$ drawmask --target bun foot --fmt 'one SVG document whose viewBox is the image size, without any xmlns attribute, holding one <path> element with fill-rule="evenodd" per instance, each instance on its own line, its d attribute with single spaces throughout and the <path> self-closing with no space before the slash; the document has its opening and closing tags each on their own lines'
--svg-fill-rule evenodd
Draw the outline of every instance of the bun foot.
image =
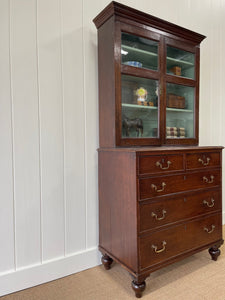
<svg viewBox="0 0 225 300">
<path fill-rule="evenodd" d="M 101 261 L 107 271 L 108 270 L 111 268 L 111 263 L 112 265 L 113 260 L 112 258 L 105 254 L 104 254 L 101 259 Z"/>
<path fill-rule="evenodd" d="M 218 250 L 218 247 L 214 246 L 213 247 L 208 250 L 208 251 L 211 256 L 212 260 L 217 261 L 217 259 L 221 252 L 219 248 Z"/>
<path fill-rule="evenodd" d="M 134 280 L 132 282 L 132 287 L 135 293 L 135 295 L 137 298 L 141 298 L 142 297 L 142 293 L 145 289 L 146 285 L 145 281 L 144 281 L 140 283 L 139 283 Z"/>
</svg>

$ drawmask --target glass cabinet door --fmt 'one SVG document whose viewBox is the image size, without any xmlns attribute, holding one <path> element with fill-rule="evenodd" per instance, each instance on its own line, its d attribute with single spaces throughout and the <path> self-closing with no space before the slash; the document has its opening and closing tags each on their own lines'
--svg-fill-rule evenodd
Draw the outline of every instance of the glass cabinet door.
<svg viewBox="0 0 225 300">
<path fill-rule="evenodd" d="M 126 33 L 122 33 L 121 42 L 121 59 L 122 64 L 131 66 L 153 70 L 158 70 L 158 42 L 131 34 Z"/>
<path fill-rule="evenodd" d="M 190 52 L 179 49 L 169 46 L 167 46 L 167 55 L 166 59 L 167 65 L 167 74 L 169 74 L 188 78 L 193 79 L 195 79 L 195 54 Z"/>
<path fill-rule="evenodd" d="M 166 90 L 166 139 L 183 138 L 195 138 L 195 117 L 194 119 L 195 113 L 194 109 L 195 107 L 195 88 L 193 87 L 175 84 L 167 83 Z"/>
<path fill-rule="evenodd" d="M 122 138 L 158 138 L 158 81 L 156 80 L 126 75 L 122 75 L 122 96 L 121 94 L 122 115 L 121 120 Z"/>
<path fill-rule="evenodd" d="M 187 144 L 195 141 L 197 137 L 196 128 L 196 114 L 195 110 L 196 106 L 196 72 L 195 49 L 185 45 L 183 50 L 181 43 L 177 49 L 175 40 L 165 40 L 169 43 L 164 45 L 159 41 L 124 32 L 121 32 L 121 112 L 120 125 L 121 130 L 120 137 L 126 143 L 139 145 L 143 142 L 137 139 L 147 139 L 146 144 L 179 144 L 179 139 L 183 139 L 180 143 Z M 159 105 L 159 100 L 158 89 L 163 97 L 167 99 L 161 99 L 163 105 Z M 164 57 L 159 62 L 159 50 L 164 53 Z M 163 132 L 163 126 L 167 132 Z M 126 139 L 134 139 L 130 142 Z M 165 63 L 164 67 L 161 66 Z M 163 109 L 163 111 L 158 110 Z"/>
</svg>

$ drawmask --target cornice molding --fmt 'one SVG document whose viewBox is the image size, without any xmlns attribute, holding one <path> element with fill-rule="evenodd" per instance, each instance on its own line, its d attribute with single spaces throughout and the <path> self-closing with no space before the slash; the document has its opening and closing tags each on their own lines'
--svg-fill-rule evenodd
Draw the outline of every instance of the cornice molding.
<svg viewBox="0 0 225 300">
<path fill-rule="evenodd" d="M 180 37 L 191 41 L 195 44 L 200 44 L 205 37 L 205 36 L 187 29 L 177 25 L 161 19 L 146 13 L 127 6 L 114 1 L 112 1 L 108 6 L 93 19 L 93 21 L 97 28 L 101 27 L 109 18 L 113 16 L 117 16 L 137 22 L 154 28 L 158 30 L 163 31 L 169 34 L 176 35 Z"/>
</svg>

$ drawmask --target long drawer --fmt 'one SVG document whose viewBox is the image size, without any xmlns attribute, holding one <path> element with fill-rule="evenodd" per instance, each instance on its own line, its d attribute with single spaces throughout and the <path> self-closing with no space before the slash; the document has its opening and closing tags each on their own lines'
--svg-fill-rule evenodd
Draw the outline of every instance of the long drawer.
<svg viewBox="0 0 225 300">
<path fill-rule="evenodd" d="M 221 213 L 187 223 L 182 225 L 171 227 L 167 229 L 155 232 L 147 236 L 139 238 L 139 249 L 140 267 L 142 270 L 151 266 L 156 265 L 160 263 L 187 251 L 209 244 L 216 242 L 222 238 L 222 220 Z"/>
<path fill-rule="evenodd" d="M 140 217 L 140 232 L 161 227 L 169 224 L 208 213 L 212 213 L 216 211 L 221 210 L 221 199 L 220 190 L 215 190 L 217 191 L 200 192 L 192 194 L 188 194 L 181 197 L 170 197 L 164 198 L 155 202 L 144 202 L 140 203 L 139 207 Z"/>
<path fill-rule="evenodd" d="M 197 189 L 213 187 L 219 186 L 221 182 L 220 170 L 214 170 L 210 171 L 206 170 L 205 171 L 193 173 L 189 173 L 181 175 L 166 175 L 161 177 L 143 178 L 139 179 L 139 190 L 140 200 L 146 199 L 163 195 L 175 193 Z"/>
</svg>

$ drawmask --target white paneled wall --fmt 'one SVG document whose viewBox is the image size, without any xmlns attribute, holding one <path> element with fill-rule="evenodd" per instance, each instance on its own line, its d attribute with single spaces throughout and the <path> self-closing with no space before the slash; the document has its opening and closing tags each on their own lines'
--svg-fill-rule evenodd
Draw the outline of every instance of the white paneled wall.
<svg viewBox="0 0 225 300">
<path fill-rule="evenodd" d="M 97 164 L 98 132 L 98 89 L 97 66 L 97 31 L 91 20 L 110 2 L 105 0 L 0 0 L 0 197 L 0 295 L 21 289 L 57 278 L 97 265 L 99 261 L 97 246 L 98 237 Z M 201 46 L 200 123 L 200 145 L 225 145 L 225 83 L 225 40 L 224 36 L 225 24 L 225 2 L 221 0 L 156 0 L 129 0 L 120 2 L 203 34 L 207 35 Z"/>
</svg>

